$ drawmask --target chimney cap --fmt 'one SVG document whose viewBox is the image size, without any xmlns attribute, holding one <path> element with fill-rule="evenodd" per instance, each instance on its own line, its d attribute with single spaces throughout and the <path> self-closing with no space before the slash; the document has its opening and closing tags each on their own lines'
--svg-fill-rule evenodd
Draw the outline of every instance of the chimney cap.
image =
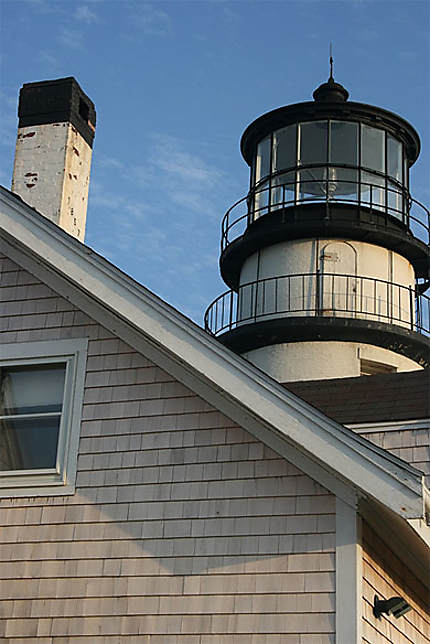
<svg viewBox="0 0 430 644">
<path fill-rule="evenodd" d="M 84 92 L 74 77 L 65 78 L 25 83 L 20 91 L 18 111 L 19 123 L 18 127 L 23 127 L 61 122 L 70 122 L 92 148 L 94 138 L 96 121 L 96 112 L 94 104 Z"/>
</svg>

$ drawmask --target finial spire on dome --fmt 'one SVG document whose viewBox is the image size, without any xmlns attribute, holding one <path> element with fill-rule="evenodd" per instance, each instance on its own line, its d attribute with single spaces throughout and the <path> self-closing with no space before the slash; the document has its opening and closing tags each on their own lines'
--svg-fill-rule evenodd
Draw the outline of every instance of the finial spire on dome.
<svg viewBox="0 0 430 644">
<path fill-rule="evenodd" d="M 332 42 L 330 42 L 329 64 L 330 70 L 330 75 L 328 81 L 319 86 L 313 93 L 314 100 L 318 102 L 346 102 L 349 96 L 349 92 L 340 84 L 335 82 L 333 76 L 333 67 Z"/>
<path fill-rule="evenodd" d="M 329 79 L 333 79 L 333 52 L 332 41 L 330 41 L 330 52 L 329 56 L 330 70 L 330 74 Z"/>
</svg>

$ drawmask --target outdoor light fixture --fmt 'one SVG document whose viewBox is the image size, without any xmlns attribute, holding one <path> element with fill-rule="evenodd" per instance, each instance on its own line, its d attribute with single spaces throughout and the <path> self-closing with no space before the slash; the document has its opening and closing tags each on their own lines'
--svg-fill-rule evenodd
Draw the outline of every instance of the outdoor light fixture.
<svg viewBox="0 0 430 644">
<path fill-rule="evenodd" d="M 386 600 L 379 600 L 377 595 L 375 595 L 374 600 L 373 613 L 375 617 L 379 619 L 383 613 L 392 614 L 396 619 L 400 617 L 406 613 L 411 610 L 412 607 L 408 604 L 404 598 L 396 596 L 390 598 Z"/>
</svg>

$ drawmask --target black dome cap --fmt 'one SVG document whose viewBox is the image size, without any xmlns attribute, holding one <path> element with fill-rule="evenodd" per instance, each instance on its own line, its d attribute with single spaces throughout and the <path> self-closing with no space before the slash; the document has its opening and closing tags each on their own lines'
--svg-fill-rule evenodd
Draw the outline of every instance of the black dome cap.
<svg viewBox="0 0 430 644">
<path fill-rule="evenodd" d="M 313 93 L 313 97 L 315 101 L 320 102 L 346 102 L 349 96 L 349 92 L 340 84 L 335 82 L 331 74 L 328 81 L 319 86 Z"/>
</svg>

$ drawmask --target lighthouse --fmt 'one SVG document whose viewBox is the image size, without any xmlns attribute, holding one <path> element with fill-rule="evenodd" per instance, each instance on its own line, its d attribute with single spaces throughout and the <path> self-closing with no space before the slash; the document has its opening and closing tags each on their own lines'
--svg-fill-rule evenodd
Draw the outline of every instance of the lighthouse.
<svg viewBox="0 0 430 644">
<path fill-rule="evenodd" d="M 222 277 L 229 289 L 211 304 L 205 313 L 205 328 L 225 345 L 246 358 L 280 382 L 334 378 L 417 370 L 430 365 L 429 326 L 429 299 L 425 292 L 429 284 L 429 211 L 410 195 L 409 173 L 420 152 L 420 140 L 416 131 L 406 120 L 387 110 L 371 105 L 350 101 L 348 91 L 333 79 L 332 68 L 329 79 L 313 92 L 313 100 L 281 107 L 262 115 L 249 125 L 242 136 L 241 152 L 250 169 L 249 192 L 228 210 L 222 222 L 220 268 Z"/>
</svg>

